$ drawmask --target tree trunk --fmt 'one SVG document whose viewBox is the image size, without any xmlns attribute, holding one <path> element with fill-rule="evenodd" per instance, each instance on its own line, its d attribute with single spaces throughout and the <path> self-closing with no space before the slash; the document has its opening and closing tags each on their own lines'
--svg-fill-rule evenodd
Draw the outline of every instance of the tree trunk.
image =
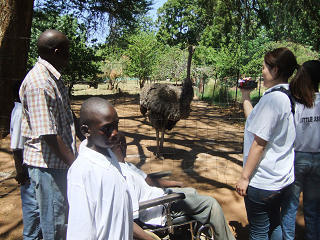
<svg viewBox="0 0 320 240">
<path fill-rule="evenodd" d="M 202 100 L 203 100 L 205 88 L 205 82 L 204 77 L 201 77 L 200 80 L 202 84 L 201 92 L 202 96 Z"/>
<path fill-rule="evenodd" d="M 212 96 L 214 99 L 215 93 L 216 84 L 218 77 L 218 76 L 219 75 L 215 74 L 214 84 L 213 87 Z"/>
<path fill-rule="evenodd" d="M 141 90 L 144 86 L 146 81 L 146 79 L 145 78 L 141 78 L 140 80 L 139 78 L 139 86 Z"/>
<path fill-rule="evenodd" d="M 0 100 L 1 104 L 0 113 L 0 139 L 8 133 L 10 118 L 10 113 L 13 107 L 13 101 L 12 86 L 16 79 L 22 81 L 26 74 L 27 54 L 28 52 L 31 32 L 31 28 L 33 8 L 33 4 L 34 0 L 0 0 L 0 76 Z"/>
</svg>

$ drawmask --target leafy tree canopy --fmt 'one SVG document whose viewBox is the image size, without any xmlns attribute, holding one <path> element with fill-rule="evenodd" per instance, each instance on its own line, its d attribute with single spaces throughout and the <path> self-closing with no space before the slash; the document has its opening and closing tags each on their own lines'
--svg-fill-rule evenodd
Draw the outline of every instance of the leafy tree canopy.
<svg viewBox="0 0 320 240">
<path fill-rule="evenodd" d="M 176 82 L 185 78 L 186 76 L 187 60 L 188 54 L 187 50 L 181 50 L 180 47 L 176 46 L 171 47 L 167 45 L 162 48 L 161 53 L 159 52 L 152 76 L 153 80 L 171 80 Z"/>
<path fill-rule="evenodd" d="M 136 28 L 140 18 L 146 14 L 151 9 L 152 0 L 50 0 L 44 1 L 40 0 L 36 0 L 35 9 L 55 10 L 62 14 L 71 14 L 82 21 L 87 27 L 89 31 L 91 30 L 103 32 L 109 31 L 109 39 L 116 39 L 126 33 L 132 31 Z"/>
<path fill-rule="evenodd" d="M 181 44 L 182 48 L 184 48 L 188 45 L 192 44 L 192 45 L 196 44 L 204 27 L 205 23 L 201 17 L 202 15 L 202 9 L 197 7 L 197 1 L 189 0 L 168 0 L 158 11 L 158 18 L 159 30 L 157 34 L 158 39 L 163 42 L 172 46 Z"/>
<path fill-rule="evenodd" d="M 126 55 L 129 59 L 127 67 L 126 72 L 129 76 L 139 78 L 139 84 L 141 89 L 147 80 L 151 77 L 158 54 L 160 49 L 160 45 L 157 41 L 154 33 L 141 32 L 137 34 L 130 36 L 128 40 L 129 42 L 128 48 L 126 52 Z"/>
<path fill-rule="evenodd" d="M 271 0 L 257 0 L 258 5 L 263 13 L 263 23 L 270 32 L 270 36 L 274 41 L 287 40 L 296 42 L 312 46 L 315 50 L 320 51 L 320 41 L 319 37 L 320 33 L 320 0 L 297 0 L 293 1 Z"/>
</svg>

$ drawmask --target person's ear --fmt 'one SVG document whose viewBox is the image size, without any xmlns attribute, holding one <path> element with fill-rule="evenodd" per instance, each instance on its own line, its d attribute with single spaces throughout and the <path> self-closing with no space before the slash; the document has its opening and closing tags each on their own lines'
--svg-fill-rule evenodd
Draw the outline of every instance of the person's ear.
<svg viewBox="0 0 320 240">
<path fill-rule="evenodd" d="M 55 48 L 54 51 L 54 55 L 62 56 L 64 53 L 64 51 L 60 48 Z"/>
<path fill-rule="evenodd" d="M 89 125 L 84 125 L 86 124 L 82 125 L 81 124 L 80 129 L 81 132 L 87 139 L 90 135 L 90 130 L 88 126 Z"/>
<path fill-rule="evenodd" d="M 274 78 L 277 78 L 278 76 L 279 68 L 276 66 L 275 66 L 271 69 L 271 73 Z"/>
</svg>

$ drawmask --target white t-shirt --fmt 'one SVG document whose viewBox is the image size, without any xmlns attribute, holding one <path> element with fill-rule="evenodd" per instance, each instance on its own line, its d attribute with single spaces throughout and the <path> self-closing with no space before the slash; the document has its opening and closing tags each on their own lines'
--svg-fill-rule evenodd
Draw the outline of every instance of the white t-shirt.
<svg viewBox="0 0 320 240">
<path fill-rule="evenodd" d="M 138 201 L 132 204 L 134 206 L 133 210 L 137 211 L 139 206 L 139 202 L 145 201 L 164 196 L 165 194 L 163 189 L 157 187 L 149 186 L 145 180 L 146 174 L 134 165 L 130 163 L 119 163 L 123 174 L 126 178 L 130 192 L 132 201 Z M 166 218 L 163 214 L 163 206 L 159 205 L 139 212 L 139 220 L 145 223 L 152 225 L 158 225 L 163 226 L 166 222 Z M 134 213 L 134 217 L 138 217 L 135 211 Z"/>
<path fill-rule="evenodd" d="M 256 105 L 248 117 L 245 125 L 244 142 L 243 166 L 246 163 L 250 149 L 254 139 L 254 134 L 268 142 L 259 165 L 251 177 L 249 185 L 260 189 L 269 190 L 279 190 L 290 184 L 294 181 L 294 169 L 293 165 L 294 159 L 294 150 L 293 145 L 296 134 L 295 129 L 293 115 L 291 111 L 291 104 L 287 95 L 279 91 L 267 93 L 273 89 L 281 86 L 288 89 L 288 84 L 279 84 L 267 90 L 265 94 Z"/>
<path fill-rule="evenodd" d="M 147 175 L 145 172 L 138 168 L 132 163 L 128 162 L 125 163 L 130 167 L 130 169 L 134 171 L 143 177 L 143 179 L 146 179 Z"/>
<path fill-rule="evenodd" d="M 303 152 L 311 152 L 315 153 L 320 152 L 320 93 L 316 93 L 316 97 L 313 108 L 308 108 L 301 104 L 297 103 L 296 104 L 295 116 L 296 132 L 297 135 L 295 141 L 295 150 Z"/>
<path fill-rule="evenodd" d="M 97 152 L 86 147 L 87 142 L 85 139 L 81 144 L 79 155 L 68 171 L 68 190 L 69 212 L 67 235 L 67 239 L 72 240 L 90 239 L 91 240 L 112 240 L 116 239 L 123 240 L 133 239 L 133 227 L 132 208 L 130 194 L 124 177 L 114 165 L 118 164 L 117 160 L 113 157 L 109 158 Z"/>
<path fill-rule="evenodd" d="M 25 148 L 24 147 L 24 138 L 21 134 L 21 129 L 22 109 L 22 104 L 18 102 L 14 102 L 14 107 L 11 113 L 10 125 L 10 129 L 11 141 L 10 146 L 12 150 L 21 149 Z"/>
</svg>

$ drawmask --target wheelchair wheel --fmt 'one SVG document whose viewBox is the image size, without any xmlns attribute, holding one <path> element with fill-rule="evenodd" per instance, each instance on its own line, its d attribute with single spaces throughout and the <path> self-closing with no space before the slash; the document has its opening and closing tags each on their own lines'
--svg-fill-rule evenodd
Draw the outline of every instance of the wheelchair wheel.
<svg viewBox="0 0 320 240">
<path fill-rule="evenodd" d="M 181 226 L 175 227 L 175 229 L 174 234 L 170 234 L 170 240 L 193 240 L 191 234 L 189 225 L 183 225 Z"/>
<path fill-rule="evenodd" d="M 196 239 L 197 240 L 214 240 L 214 232 L 213 228 L 210 224 L 206 224 L 201 226 L 200 227 L 197 232 Z"/>
</svg>

